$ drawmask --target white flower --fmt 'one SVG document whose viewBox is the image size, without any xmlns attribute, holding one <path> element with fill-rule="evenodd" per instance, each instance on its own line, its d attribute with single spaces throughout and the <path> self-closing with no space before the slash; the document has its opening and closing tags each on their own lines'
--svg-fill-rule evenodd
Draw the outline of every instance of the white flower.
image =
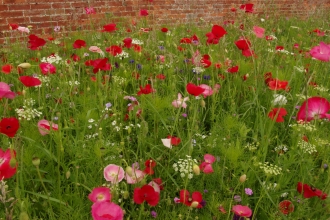
<svg viewBox="0 0 330 220">
<path fill-rule="evenodd" d="M 287 102 L 287 100 L 285 96 L 283 95 L 278 94 L 274 94 L 273 96 L 274 98 L 272 102 L 272 105 L 285 105 Z"/>
</svg>

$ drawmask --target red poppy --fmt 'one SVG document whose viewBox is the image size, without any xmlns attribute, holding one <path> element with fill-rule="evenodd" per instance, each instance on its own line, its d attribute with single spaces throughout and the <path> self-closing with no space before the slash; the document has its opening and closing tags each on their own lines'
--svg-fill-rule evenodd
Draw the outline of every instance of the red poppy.
<svg viewBox="0 0 330 220">
<path fill-rule="evenodd" d="M 85 64 L 87 66 L 92 66 L 94 67 L 93 72 L 94 73 L 96 73 L 100 71 L 101 70 L 105 71 L 110 70 L 111 70 L 111 64 L 108 63 L 108 58 L 102 58 L 104 59 L 100 59 L 90 60 L 86 61 Z"/>
<path fill-rule="evenodd" d="M 116 45 L 112 45 L 114 46 L 111 46 L 107 48 L 106 49 L 107 53 L 108 52 L 113 56 L 115 56 L 122 53 L 122 48 Z"/>
<path fill-rule="evenodd" d="M 268 84 L 273 78 L 272 77 L 272 73 L 270 72 L 268 72 L 264 74 L 264 77 L 266 85 L 268 85 Z"/>
<path fill-rule="evenodd" d="M 168 135 L 167 138 L 170 139 L 171 139 L 171 145 L 177 146 L 178 145 L 181 143 L 181 139 L 179 137 L 173 136 Z"/>
<path fill-rule="evenodd" d="M 284 47 L 282 46 L 276 46 L 275 50 L 280 51 L 280 50 L 284 50 Z"/>
<path fill-rule="evenodd" d="M 156 166 L 156 162 L 154 160 L 150 159 L 145 162 L 145 167 L 146 165 L 144 172 L 150 175 L 154 174 L 154 170 L 152 169 Z"/>
<path fill-rule="evenodd" d="M 139 14 L 141 15 L 139 16 L 148 16 L 148 11 L 145 9 L 141 9 Z"/>
<path fill-rule="evenodd" d="M 38 37 L 39 36 L 34 35 L 30 35 L 29 37 L 29 41 L 28 42 L 30 45 L 27 47 L 30 48 L 32 50 L 36 50 L 45 45 L 46 43 L 47 42 L 43 39 Z"/>
<path fill-rule="evenodd" d="M 168 32 L 168 29 L 164 27 L 165 28 L 163 28 L 160 30 L 164 33 Z"/>
<path fill-rule="evenodd" d="M 70 56 L 72 60 L 76 62 L 80 60 L 80 57 L 78 55 L 74 54 L 73 54 Z"/>
<path fill-rule="evenodd" d="M 77 39 L 79 40 L 77 40 L 73 43 L 73 47 L 74 49 L 78 49 L 84 47 L 86 47 L 86 42 L 83 40 Z"/>
<path fill-rule="evenodd" d="M 155 191 L 153 187 L 149 185 L 145 185 L 140 188 L 135 188 L 134 191 L 133 199 L 135 203 L 140 204 L 141 204 L 145 201 L 151 206 L 156 206 L 158 203 L 160 198 L 159 193 Z"/>
<path fill-rule="evenodd" d="M 239 66 L 234 66 L 232 67 L 227 69 L 227 72 L 231 73 L 235 73 L 238 72 L 239 68 Z"/>
<path fill-rule="evenodd" d="M 142 48 L 140 45 L 134 44 L 133 45 L 134 51 L 137 52 L 141 52 Z"/>
<path fill-rule="evenodd" d="M 2 72 L 5 74 L 10 74 L 10 73 L 14 68 L 14 66 L 10 64 L 5 64 L 7 65 L 3 65 L 2 68 Z"/>
<path fill-rule="evenodd" d="M 288 89 L 288 82 L 286 81 L 282 81 L 278 79 L 272 79 L 268 81 L 268 85 L 269 89 L 274 90 L 284 90 Z"/>
<path fill-rule="evenodd" d="M 246 57 L 249 57 L 255 55 L 254 51 L 249 49 L 245 50 L 242 50 L 242 55 Z"/>
<path fill-rule="evenodd" d="M 132 39 L 130 38 L 126 38 L 122 41 L 124 42 L 124 47 L 129 48 L 131 48 L 132 44 Z"/>
<path fill-rule="evenodd" d="M 187 44 L 191 44 L 192 42 L 193 41 L 189 38 L 182 38 L 180 41 L 180 43 Z"/>
<path fill-rule="evenodd" d="M 283 116 L 287 115 L 287 113 L 286 109 L 282 108 L 274 108 L 270 111 L 272 112 L 269 112 L 268 117 L 272 119 L 272 120 L 276 120 L 276 122 L 284 122 Z"/>
<path fill-rule="evenodd" d="M 157 77 L 156 78 L 161 80 L 165 80 L 166 76 L 163 74 L 159 74 L 155 76 Z"/>
<path fill-rule="evenodd" d="M 10 118 L 3 118 L 0 122 L 0 133 L 2 133 L 6 135 L 11 138 L 14 137 L 17 132 L 19 128 L 20 127 L 19 122 L 16 118 L 12 117 Z"/>
<path fill-rule="evenodd" d="M 24 85 L 27 87 L 33 87 L 41 85 L 41 81 L 39 79 L 32 76 L 22 76 L 20 77 L 19 78 L 19 79 L 23 84 Z"/>
<path fill-rule="evenodd" d="M 253 8 L 254 4 L 248 3 L 250 4 L 242 4 L 240 7 L 240 9 L 245 10 L 246 13 L 252 13 L 254 11 Z"/>
<path fill-rule="evenodd" d="M 186 87 L 187 92 L 192 95 L 197 96 L 201 95 L 205 90 L 205 89 L 199 86 L 194 85 L 196 84 L 188 83 Z"/>
<path fill-rule="evenodd" d="M 309 198 L 317 196 L 318 197 L 322 200 L 325 200 L 327 198 L 327 194 L 322 192 L 322 191 L 313 187 L 308 185 L 309 184 L 304 184 L 300 182 L 298 182 L 297 186 L 297 190 L 301 195 L 303 192 L 303 197 L 305 198 Z"/>
<path fill-rule="evenodd" d="M 9 24 L 9 28 L 10 30 L 14 30 L 18 29 L 19 25 L 17 24 Z"/>
<path fill-rule="evenodd" d="M 211 32 L 210 32 L 205 35 L 208 37 L 207 42 L 207 44 L 217 44 L 219 42 L 220 38 L 224 36 L 227 32 L 226 31 L 224 28 L 218 25 L 213 25 Z"/>
<path fill-rule="evenodd" d="M 116 25 L 117 24 L 112 23 L 110 24 L 106 24 L 108 25 L 103 26 L 103 28 L 102 32 L 113 32 L 117 30 Z"/>
<path fill-rule="evenodd" d="M 10 163 L 11 160 L 16 158 L 16 154 L 15 150 L 8 149 L 5 151 L 3 151 L 0 147 L 0 162 L 1 160 L 0 167 L 0 179 L 7 179 L 11 177 L 16 173 L 17 165 L 17 164 L 12 167 Z"/>
<path fill-rule="evenodd" d="M 271 36 L 267 36 L 269 35 L 265 36 L 265 39 L 268 41 L 272 41 L 273 39 L 273 37 Z"/>
<path fill-rule="evenodd" d="M 202 198 L 202 194 L 200 192 L 196 191 L 192 193 L 191 197 L 190 198 L 190 194 L 188 190 L 181 190 L 180 193 L 180 203 L 182 203 L 187 206 L 197 208 L 201 208 L 203 207 L 202 203 L 203 199 Z"/>
<path fill-rule="evenodd" d="M 143 88 L 144 87 L 140 86 L 140 91 L 136 94 L 139 96 L 142 94 L 149 94 L 155 92 L 155 90 L 150 86 L 152 85 L 148 84 Z"/>
<path fill-rule="evenodd" d="M 283 200 L 285 201 L 281 201 L 279 204 L 279 208 L 282 213 L 286 215 L 294 211 L 294 206 L 292 202 L 288 200 Z"/>
<path fill-rule="evenodd" d="M 247 39 L 239 39 L 241 40 L 237 40 L 235 43 L 235 45 L 236 45 L 238 49 L 242 50 L 246 50 L 250 48 L 251 44 L 251 42 Z"/>
</svg>

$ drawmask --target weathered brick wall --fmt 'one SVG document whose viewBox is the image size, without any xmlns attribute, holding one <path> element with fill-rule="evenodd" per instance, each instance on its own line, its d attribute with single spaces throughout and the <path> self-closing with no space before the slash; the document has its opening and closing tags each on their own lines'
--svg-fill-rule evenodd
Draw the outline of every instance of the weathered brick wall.
<svg viewBox="0 0 330 220">
<path fill-rule="evenodd" d="M 234 7 L 238 8 L 242 3 L 255 3 L 255 12 L 266 13 L 272 13 L 275 11 L 279 14 L 288 16 L 292 15 L 296 15 L 304 17 L 322 13 L 330 13 L 330 0 L 253 0 L 249 1 L 239 0 L 145 0 L 47 0 L 0 0 L 0 42 L 4 42 L 4 37 L 8 35 L 9 28 L 8 23 L 15 23 L 21 26 L 27 26 L 32 25 L 35 33 L 50 33 L 55 26 L 71 28 L 82 27 L 90 22 L 90 18 L 94 18 L 96 26 L 98 20 L 111 19 L 115 17 L 134 17 L 138 15 L 140 9 L 148 9 L 149 13 L 149 19 L 160 24 L 171 24 L 179 22 L 197 22 L 201 17 L 205 20 L 220 24 L 224 20 L 233 19 L 233 13 L 230 9 Z M 84 7 L 93 7 L 97 13 L 93 15 L 86 15 Z"/>
</svg>

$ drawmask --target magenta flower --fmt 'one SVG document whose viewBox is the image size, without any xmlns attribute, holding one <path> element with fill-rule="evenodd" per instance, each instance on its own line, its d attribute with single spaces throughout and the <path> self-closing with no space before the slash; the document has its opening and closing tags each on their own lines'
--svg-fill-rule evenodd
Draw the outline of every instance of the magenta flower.
<svg viewBox="0 0 330 220">
<path fill-rule="evenodd" d="M 209 86 L 205 84 L 201 84 L 198 86 L 204 89 L 205 89 L 203 93 L 202 94 L 204 97 L 205 99 L 207 96 L 211 96 L 213 93 L 213 89 Z"/>
<path fill-rule="evenodd" d="M 50 73 L 50 74 L 54 74 L 56 71 L 56 67 L 53 65 L 49 63 L 40 63 L 39 66 L 41 70 L 42 74 L 47 75 Z"/>
<path fill-rule="evenodd" d="M 125 175 L 125 173 L 122 167 L 118 166 L 114 164 L 110 164 L 104 168 L 104 178 L 108 181 L 114 184 L 118 183 L 122 181 Z"/>
<path fill-rule="evenodd" d="M 305 101 L 299 109 L 297 116 L 297 121 L 306 121 L 308 122 L 315 119 L 319 119 L 326 118 L 330 119 L 330 114 L 326 114 L 330 109 L 330 104 L 328 100 L 324 98 L 320 97 L 311 97 Z"/>
<path fill-rule="evenodd" d="M 50 130 L 56 130 L 54 131 L 58 130 L 58 125 L 54 123 L 49 124 L 51 123 L 50 122 L 44 119 L 43 119 L 39 121 L 37 125 L 40 133 L 42 136 L 46 135 L 50 133 Z"/>
<path fill-rule="evenodd" d="M 212 167 L 212 163 L 214 163 L 216 159 L 213 155 L 209 154 L 205 154 L 204 156 L 204 160 L 200 165 L 200 169 L 205 173 L 213 173 L 214 171 Z"/>
<path fill-rule="evenodd" d="M 120 206 L 114 203 L 113 203 L 105 201 L 101 202 L 97 202 L 92 205 L 92 211 L 91 209 L 93 220 L 105 220 L 109 219 L 114 220 L 123 220 L 124 213 Z"/>
<path fill-rule="evenodd" d="M 110 189 L 107 187 L 96 187 L 98 188 L 94 188 L 92 192 L 88 195 L 88 197 L 93 203 L 98 202 L 111 202 L 111 196 Z"/>
<path fill-rule="evenodd" d="M 323 42 L 320 42 L 320 45 L 318 46 L 313 47 L 310 51 L 310 55 L 314 58 L 322 61 L 329 62 L 330 60 L 330 44 L 328 44 L 328 45 Z"/>
<path fill-rule="evenodd" d="M 251 216 L 252 215 L 252 211 L 248 206 L 236 205 L 234 207 L 233 205 L 232 211 L 237 215 L 241 217 L 247 217 L 247 218 Z"/>
<path fill-rule="evenodd" d="M 253 193 L 252 189 L 248 188 L 245 188 L 245 194 L 248 195 L 252 195 Z"/>
<path fill-rule="evenodd" d="M 3 98 L 14 99 L 16 95 L 14 92 L 12 92 L 9 85 L 3 82 L 0 82 L 0 99 Z"/>
<path fill-rule="evenodd" d="M 256 37 L 261 38 L 263 38 L 264 37 L 265 29 L 261 27 L 255 26 L 253 28 L 254 34 L 255 32 Z"/>
<path fill-rule="evenodd" d="M 173 101 L 172 104 L 175 108 L 181 108 L 179 107 L 186 108 L 187 106 L 186 101 L 190 100 L 189 99 L 189 97 L 182 98 L 182 96 L 179 92 L 178 94 L 178 99 Z"/>
<path fill-rule="evenodd" d="M 126 172 L 124 177 L 126 180 L 128 184 L 135 184 L 139 182 L 144 178 L 145 174 L 144 172 L 138 169 L 134 169 L 134 166 L 131 174 L 129 174 Z"/>
<path fill-rule="evenodd" d="M 14 150 L 8 149 L 5 151 L 3 151 L 0 147 L 0 180 L 11 178 L 16 172 L 17 170 L 17 164 L 12 167 L 10 162 L 11 160 L 12 159 L 16 159 L 16 153 Z"/>
</svg>

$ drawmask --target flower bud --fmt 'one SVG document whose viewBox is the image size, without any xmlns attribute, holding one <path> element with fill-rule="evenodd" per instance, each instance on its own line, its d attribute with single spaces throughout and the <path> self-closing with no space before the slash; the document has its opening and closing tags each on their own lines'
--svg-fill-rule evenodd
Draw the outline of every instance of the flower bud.
<svg viewBox="0 0 330 220">
<path fill-rule="evenodd" d="M 200 103 L 200 104 L 204 109 L 205 105 L 205 101 L 202 99 Z"/>
<path fill-rule="evenodd" d="M 33 165 L 35 166 L 39 166 L 40 164 L 40 158 L 36 157 L 35 156 L 32 160 Z"/>
<path fill-rule="evenodd" d="M 196 207 L 200 204 L 196 201 L 194 201 L 192 202 L 190 207 L 194 208 L 198 208 Z"/>
<path fill-rule="evenodd" d="M 193 172 L 197 175 L 201 174 L 200 173 L 200 167 L 196 164 L 194 164 L 193 167 Z"/>
<path fill-rule="evenodd" d="M 24 69 L 27 69 L 31 67 L 31 64 L 29 63 L 22 63 L 17 66 Z"/>
<path fill-rule="evenodd" d="M 68 170 L 65 175 L 67 179 L 69 179 L 71 174 L 70 170 Z"/>
<path fill-rule="evenodd" d="M 22 212 L 21 212 L 19 216 L 19 220 L 29 220 L 29 218 L 28 214 L 24 211 Z"/>
<path fill-rule="evenodd" d="M 124 191 L 123 196 L 124 200 L 125 199 L 129 198 L 129 192 L 128 191 Z"/>
<path fill-rule="evenodd" d="M 132 131 L 132 128 L 130 126 L 127 130 L 127 131 L 129 135 Z"/>
<path fill-rule="evenodd" d="M 241 183 L 245 182 L 247 178 L 246 175 L 247 174 L 242 174 L 244 175 L 240 176 L 239 180 Z"/>
<path fill-rule="evenodd" d="M 16 166 L 17 162 L 15 158 L 11 158 L 9 164 L 11 168 L 17 167 Z"/>
<path fill-rule="evenodd" d="M 133 170 L 132 167 L 128 166 L 127 166 L 125 170 L 126 170 L 126 173 L 130 176 L 134 175 L 133 174 Z"/>
</svg>

